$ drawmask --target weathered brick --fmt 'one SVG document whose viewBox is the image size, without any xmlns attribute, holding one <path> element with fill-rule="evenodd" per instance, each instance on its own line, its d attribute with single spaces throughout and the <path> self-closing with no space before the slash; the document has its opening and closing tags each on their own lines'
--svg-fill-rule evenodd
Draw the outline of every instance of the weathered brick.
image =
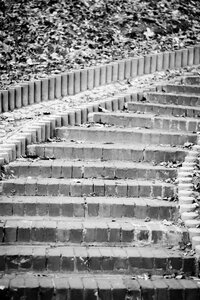
<svg viewBox="0 0 200 300">
<path fill-rule="evenodd" d="M 97 241 L 96 240 L 96 228 L 94 224 L 90 224 L 90 222 L 86 222 L 88 223 L 85 223 L 84 228 L 84 240 L 87 244 L 89 241 L 89 243 Z"/>
<path fill-rule="evenodd" d="M 23 248 L 23 245 L 19 251 L 18 258 L 19 269 L 22 270 L 30 270 L 32 266 L 32 261 L 33 247 L 31 246 Z"/>
<path fill-rule="evenodd" d="M 36 192 L 38 196 L 46 196 L 47 194 L 48 179 L 39 179 L 41 180 L 37 180 L 37 190 Z"/>
<path fill-rule="evenodd" d="M 153 284 L 150 280 L 138 279 L 139 285 L 140 283 L 141 293 L 141 299 L 145 300 L 149 300 L 154 299 L 155 295 L 155 290 Z"/>
<path fill-rule="evenodd" d="M 200 290 L 197 286 L 195 282 L 184 279 L 180 280 L 179 282 L 184 289 L 184 294 L 185 300 L 194 299 L 198 299 L 200 296 Z"/>
<path fill-rule="evenodd" d="M 116 182 L 116 186 L 115 188 L 117 197 L 127 197 L 127 193 L 128 187 L 126 183 L 127 182 L 121 183 Z"/>
<path fill-rule="evenodd" d="M 88 255 L 89 260 L 88 263 L 89 270 L 100 270 L 101 268 L 101 254 L 99 248 L 95 247 L 91 247 L 87 249 Z"/>
<path fill-rule="evenodd" d="M 137 270 L 137 269 L 142 267 L 142 258 L 140 253 L 138 249 L 139 248 L 133 247 L 128 247 L 125 249 L 127 254 L 129 265 L 130 270 L 134 271 L 133 272 Z"/>
<path fill-rule="evenodd" d="M 124 285 L 126 286 L 127 292 L 127 298 L 134 299 L 141 299 L 141 293 L 140 286 L 138 282 L 138 281 L 130 279 L 131 278 L 124 278 Z"/>
<path fill-rule="evenodd" d="M 120 242 L 120 225 L 114 222 L 110 222 L 109 224 L 108 222 L 109 232 L 109 242 L 114 243 Z"/>
<path fill-rule="evenodd" d="M 164 279 L 164 281 L 168 286 L 168 296 L 170 300 L 172 299 L 173 300 L 178 299 L 182 300 L 184 299 L 184 295 L 181 284 L 180 284 L 178 280 L 174 279 Z"/>
<path fill-rule="evenodd" d="M 154 260 L 154 267 L 158 270 L 162 270 L 164 273 L 167 269 L 167 265 L 168 261 L 167 262 L 168 254 L 164 249 L 153 249 L 152 252 L 153 252 Z"/>
<path fill-rule="evenodd" d="M 142 260 L 142 265 L 145 270 L 149 270 L 153 269 L 154 265 L 154 258 L 153 253 L 150 249 L 140 248 L 139 250 Z"/>
<path fill-rule="evenodd" d="M 17 275 L 19 276 L 17 276 L 13 278 L 11 278 L 10 283 L 10 295 L 11 299 L 19 299 L 24 297 L 24 293 L 25 281 L 23 276 Z"/>
<path fill-rule="evenodd" d="M 148 241 L 149 239 L 150 233 L 147 227 L 143 225 L 141 225 L 138 229 L 136 234 L 135 235 L 135 239 L 139 241 Z"/>
<path fill-rule="evenodd" d="M 16 242 L 17 238 L 17 226 L 18 224 L 16 220 L 8 220 L 10 221 L 6 221 L 4 228 L 5 232 L 4 237 L 4 241 L 7 242 Z"/>
<path fill-rule="evenodd" d="M 25 185 L 25 195 L 31 196 L 35 196 L 38 190 L 37 189 L 37 181 L 36 179 L 28 178 L 27 179 Z"/>
<path fill-rule="evenodd" d="M 83 241 L 83 230 L 81 222 L 80 224 L 76 224 L 76 226 L 74 223 L 70 229 L 70 234 L 69 238 L 70 242 L 75 243 L 79 243 Z"/>
<path fill-rule="evenodd" d="M 77 181 L 79 180 L 72 182 L 70 188 L 70 192 L 71 196 L 75 197 L 76 196 L 81 196 L 82 192 L 82 185 L 81 181 Z"/>
<path fill-rule="evenodd" d="M 155 298 L 156 300 L 161 299 L 166 300 L 170 299 L 168 297 L 168 287 L 166 283 L 161 279 L 155 279 L 157 280 L 153 280 L 153 282 L 152 282 L 154 286 L 155 290 Z"/>
<path fill-rule="evenodd" d="M 48 215 L 49 210 L 48 203 L 45 198 L 39 198 L 37 202 L 37 213 L 39 216 L 43 216 Z M 43 199 L 44 201 L 41 200 Z"/>
<path fill-rule="evenodd" d="M 105 202 L 104 204 L 104 202 L 100 204 L 99 211 L 99 216 L 104 217 L 110 217 L 111 215 L 111 206 L 107 203 Z"/>
<path fill-rule="evenodd" d="M 111 296 L 112 298 L 111 289 L 112 291 L 111 281 L 110 283 L 109 279 L 98 278 L 97 280 L 98 290 L 99 291 L 98 295 L 100 299 L 104 300 L 108 299 L 112 299 Z"/>
<path fill-rule="evenodd" d="M 43 221 L 33 221 L 31 229 L 31 240 L 37 242 L 35 241 L 40 242 L 38 241 L 43 242 L 45 239 L 45 231 Z"/>
<path fill-rule="evenodd" d="M 88 257 L 87 250 L 83 247 L 76 247 L 74 248 L 74 252 L 76 259 L 76 269 L 79 271 L 87 271 L 88 269 Z"/>
<path fill-rule="evenodd" d="M 134 228 L 132 224 L 130 223 L 123 223 L 121 226 L 121 236 L 122 242 L 128 243 L 126 242 L 132 242 L 134 239 Z"/>
<path fill-rule="evenodd" d="M 54 291 L 53 280 L 49 277 L 41 277 L 39 278 L 40 292 L 39 290 L 40 295 L 40 299 L 43 300 L 48 299 L 53 300 Z"/>
<path fill-rule="evenodd" d="M 11 201 L 3 201 L 5 202 L 1 202 L 0 205 L 0 215 L 3 216 L 10 216 L 12 215 L 12 211 L 13 205 Z"/>
<path fill-rule="evenodd" d="M 95 279 L 93 278 L 86 278 L 88 277 L 84 278 L 83 276 L 82 280 L 84 288 L 84 299 L 87 300 L 96 300 L 97 298 L 97 292 L 98 294 L 97 288 L 97 284 Z"/>
<path fill-rule="evenodd" d="M 43 238 L 44 240 L 42 241 L 47 242 L 56 242 L 57 234 L 57 223 L 58 222 L 50 220 L 52 221 L 44 221 L 43 223 L 44 229 L 43 233 L 44 232 Z"/>
<path fill-rule="evenodd" d="M 69 165 L 67 165 L 63 164 L 61 168 L 61 176 L 60 174 L 61 178 L 72 178 L 72 168 L 71 164 Z"/>
<path fill-rule="evenodd" d="M 99 208 L 100 204 L 97 199 L 96 203 L 92 198 L 92 200 L 88 199 L 87 199 L 87 208 L 88 216 L 92 216 L 94 217 L 99 215 Z"/>
<path fill-rule="evenodd" d="M 67 249 L 63 248 L 63 250 L 61 247 L 61 254 L 62 258 L 61 263 L 61 267 L 62 271 L 74 271 L 75 266 L 74 263 L 75 263 L 74 252 L 73 248 L 69 247 Z"/>
<path fill-rule="evenodd" d="M 33 259 L 32 257 L 33 263 L 33 270 L 37 271 L 41 271 L 45 270 L 46 266 L 46 260 L 45 251 L 44 247 L 35 247 L 33 251 Z"/>
<path fill-rule="evenodd" d="M 59 182 L 61 182 L 57 179 L 51 178 L 48 179 L 47 191 L 47 195 L 52 196 L 57 196 L 59 193 Z"/>
<path fill-rule="evenodd" d="M 139 188 L 136 182 L 136 184 L 135 184 L 131 182 L 128 182 L 128 193 L 127 191 L 128 197 L 138 197 L 139 195 Z"/>
<path fill-rule="evenodd" d="M 108 242 L 108 225 L 105 223 L 101 223 L 99 222 L 96 227 L 96 242 Z"/>
<path fill-rule="evenodd" d="M 193 275 L 195 274 L 195 263 L 196 265 L 195 258 L 193 257 L 184 257 L 183 262 L 183 272 L 188 274 Z"/>
<path fill-rule="evenodd" d="M 92 196 L 94 193 L 94 185 L 92 179 L 88 180 L 87 179 L 83 179 L 82 181 L 81 192 L 81 196 Z"/>
<path fill-rule="evenodd" d="M 22 220 L 18 226 L 18 233 L 17 240 L 20 242 L 29 242 L 31 238 L 31 231 L 32 221 L 25 221 L 23 222 Z"/>
<path fill-rule="evenodd" d="M 27 300 L 36 300 L 38 299 L 39 289 L 39 282 L 38 278 L 34 278 L 31 276 L 26 276 L 25 279 L 25 296 Z"/>
<path fill-rule="evenodd" d="M 61 255 L 60 248 L 51 248 L 53 249 L 48 249 L 47 258 L 47 269 L 51 271 L 55 271 L 59 272 L 60 270 L 60 261 Z"/>
<path fill-rule="evenodd" d="M 5 257 L 7 269 L 12 270 L 13 270 L 17 271 L 18 269 L 19 264 L 18 259 L 19 249 L 16 249 L 9 247 L 6 252 L 6 257 Z"/>
<path fill-rule="evenodd" d="M 71 193 L 71 184 L 70 182 L 66 183 L 65 181 L 59 181 L 59 194 L 62 196 L 69 196 Z"/>
<path fill-rule="evenodd" d="M 70 299 L 78 299 L 83 300 L 84 294 L 84 289 L 82 280 L 78 277 L 70 277 L 68 281 L 69 282 L 70 290 Z"/>
<path fill-rule="evenodd" d="M 105 186 L 104 182 L 99 180 L 100 181 L 95 181 L 94 186 L 94 194 L 97 196 L 105 196 Z"/>
<path fill-rule="evenodd" d="M 114 264 L 114 270 L 118 271 L 127 270 L 128 270 L 128 259 L 127 254 L 125 250 L 125 249 L 120 248 L 116 247 L 113 247 L 112 252 L 113 252 Z"/>
<path fill-rule="evenodd" d="M 27 203 L 24 203 L 24 210 L 26 215 L 31 216 L 35 216 L 36 214 L 36 203 L 29 202 L 25 202 Z"/>
<path fill-rule="evenodd" d="M 113 254 L 111 248 L 107 247 L 103 248 L 99 248 L 100 253 L 102 258 L 101 262 L 101 266 L 102 270 L 106 271 L 110 271 L 114 270 L 114 261 Z"/>
<path fill-rule="evenodd" d="M 67 298 L 68 299 L 69 297 L 70 288 L 69 290 L 69 284 L 67 280 L 67 278 L 63 277 L 64 278 L 61 277 L 57 278 L 53 278 L 53 280 L 56 292 L 56 300 L 63 300 Z"/>
</svg>

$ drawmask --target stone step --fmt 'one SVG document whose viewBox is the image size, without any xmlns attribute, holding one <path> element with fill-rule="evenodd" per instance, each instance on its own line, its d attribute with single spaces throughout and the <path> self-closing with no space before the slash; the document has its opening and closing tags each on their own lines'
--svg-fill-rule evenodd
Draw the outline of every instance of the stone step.
<svg viewBox="0 0 200 300">
<path fill-rule="evenodd" d="M 43 159 L 47 159 L 51 158 L 62 159 L 75 160 L 73 159 L 91 161 L 95 160 L 104 161 L 122 161 L 159 163 L 164 162 L 183 162 L 188 152 L 188 149 L 184 149 L 180 147 L 172 147 L 164 145 L 158 145 L 154 146 L 150 145 L 147 146 L 143 145 L 132 145 L 114 144 L 86 143 L 64 142 L 56 142 L 52 143 L 29 145 L 27 147 L 27 155 L 30 157 L 39 157 Z"/>
<path fill-rule="evenodd" d="M 25 161 L 20 160 L 12 162 L 5 168 L 7 174 L 11 174 L 17 177 L 35 177 L 62 178 L 93 178 L 116 179 L 143 179 L 148 180 L 149 178 L 153 179 L 162 180 L 166 180 L 170 178 L 176 178 L 177 174 L 177 169 L 172 166 L 168 167 L 160 165 L 155 165 L 147 163 L 139 163 L 120 161 L 87 161 L 71 161 L 59 159 L 57 160 L 34 160 L 36 161 L 24 160 Z"/>
<path fill-rule="evenodd" d="M 200 131 L 200 120 L 195 120 L 197 119 L 191 118 L 186 119 L 182 117 L 181 118 L 170 116 L 171 117 L 165 116 L 167 117 L 161 116 L 156 116 L 152 114 L 145 114 L 121 113 L 117 113 L 90 113 L 89 117 L 89 121 L 92 122 L 104 124 L 109 124 L 117 126 L 126 127 L 134 127 L 154 129 L 180 131 L 195 132 Z"/>
<path fill-rule="evenodd" d="M 10 179 L 2 182 L 2 193 L 6 195 L 47 196 L 57 196 L 59 195 L 76 197 L 77 196 L 111 196 L 120 197 L 150 197 L 154 198 L 161 197 L 162 199 L 168 197 L 174 197 L 177 191 L 177 188 L 174 184 L 162 182 L 154 180 L 153 181 L 137 180 L 133 180 L 129 179 L 125 180 L 114 180 L 92 179 L 67 179 L 45 178 L 19 178 L 15 179 Z"/>
<path fill-rule="evenodd" d="M 0 198 L 0 216 L 29 216 L 70 217 L 89 218 L 93 217 L 100 218 L 134 218 L 143 219 L 147 218 L 160 220 L 164 219 L 169 220 L 175 220 L 177 213 L 177 202 L 175 202 L 157 199 L 141 198 L 127 198 L 105 197 L 65 197 L 23 196 L 17 196 L 7 197 L 5 196 Z"/>
<path fill-rule="evenodd" d="M 182 84 L 183 83 L 187 85 L 199 85 L 200 83 L 200 76 L 186 76 L 188 77 L 184 77 L 182 80 Z"/>
<path fill-rule="evenodd" d="M 177 117 L 182 117 L 199 118 L 200 116 L 200 108 L 188 106 L 175 105 L 169 104 L 158 104 L 154 103 L 142 102 L 136 101 L 138 102 L 128 102 L 127 105 L 128 110 L 132 112 L 148 113 L 152 113 L 158 115 L 171 115 Z"/>
<path fill-rule="evenodd" d="M 0 297 L 2 300 L 15 299 L 24 299 L 31 300 L 46 299 L 51 300 L 55 299 L 86 300 L 95 300 L 99 299 L 104 300 L 114 300 L 131 299 L 144 300 L 148 299 L 165 300 L 172 300 L 176 299 L 181 300 L 197 300 L 200 296 L 200 284 L 198 279 L 177 279 L 173 278 L 167 279 L 162 277 L 154 276 L 151 279 L 145 278 L 145 275 L 141 276 L 114 274 L 99 274 L 69 273 L 71 272 L 65 273 L 48 274 L 44 273 L 44 276 L 39 276 L 29 273 L 23 274 L 17 273 L 5 274 L 0 278 Z"/>
<path fill-rule="evenodd" d="M 162 90 L 165 92 L 170 93 L 185 94 L 190 95 L 194 94 L 196 95 L 200 94 L 200 86 L 198 85 L 190 85 L 172 84 L 168 84 L 164 86 L 163 85 Z"/>
<path fill-rule="evenodd" d="M 0 246 L 0 251 L 1 271 L 28 272 L 26 271 L 39 272 L 62 272 L 66 274 L 69 272 L 86 272 L 84 273 L 112 272 L 112 274 L 117 274 L 121 273 L 126 274 L 132 274 L 137 275 L 145 273 L 162 276 L 166 274 L 170 275 L 174 273 L 181 274 L 184 272 L 186 276 L 194 275 L 196 267 L 195 265 L 196 259 L 194 255 L 185 255 L 185 252 L 176 250 L 165 249 L 161 247 L 157 248 L 151 247 L 123 247 L 119 248 L 113 247 L 107 247 L 63 246 L 57 246 L 53 247 L 32 245 L 28 246 L 20 245 L 15 247 L 11 246 Z"/>
<path fill-rule="evenodd" d="M 100 141 L 116 143 L 120 142 L 126 144 L 153 144 L 158 145 L 162 144 L 171 145 L 183 145 L 188 142 L 196 144 L 197 140 L 197 134 L 189 133 L 178 131 L 176 132 L 162 131 L 154 129 L 127 128 L 105 127 L 92 127 L 88 128 L 84 127 L 77 126 L 73 127 L 62 127 L 56 129 L 56 136 L 59 138 L 68 140 L 97 142 Z"/>
<path fill-rule="evenodd" d="M 183 94 L 179 94 L 167 93 L 158 92 L 156 93 L 148 93 L 145 95 L 145 99 L 150 102 L 153 103 L 160 104 L 171 105 L 169 104 L 180 106 L 189 106 L 191 109 L 191 105 L 194 109 L 200 106 L 200 96 Z"/>
<path fill-rule="evenodd" d="M 40 244 L 44 245 L 47 243 L 55 243 L 56 245 L 61 244 L 69 245 L 70 244 L 95 245 L 112 245 L 119 246 L 126 245 L 137 246 L 152 245 L 157 244 L 161 246 L 172 247 L 180 245 L 183 246 L 189 242 L 189 235 L 187 229 L 176 225 L 172 222 L 164 220 L 151 220 L 149 221 L 131 218 L 96 218 L 96 217 L 88 219 L 82 218 L 53 217 L 39 216 L 26 216 L 26 218 L 17 216 L 10 217 L 6 216 L 2 216 L 0 226 L 0 243 L 4 244 L 13 243 L 22 243 Z"/>
</svg>

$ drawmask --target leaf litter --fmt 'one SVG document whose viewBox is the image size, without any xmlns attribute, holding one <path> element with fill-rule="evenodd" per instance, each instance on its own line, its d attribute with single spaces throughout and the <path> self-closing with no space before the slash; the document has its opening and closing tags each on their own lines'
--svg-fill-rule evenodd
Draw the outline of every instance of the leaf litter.
<svg viewBox="0 0 200 300">
<path fill-rule="evenodd" d="M 196 44 L 200 41 L 200 0 L 189 0 L 185 1 L 177 0 L 90 0 L 0 0 L 0 90 L 5 89 L 22 81 L 43 78 L 51 74 L 58 74 L 62 72 L 106 63 L 125 58 L 180 49 Z"/>
</svg>

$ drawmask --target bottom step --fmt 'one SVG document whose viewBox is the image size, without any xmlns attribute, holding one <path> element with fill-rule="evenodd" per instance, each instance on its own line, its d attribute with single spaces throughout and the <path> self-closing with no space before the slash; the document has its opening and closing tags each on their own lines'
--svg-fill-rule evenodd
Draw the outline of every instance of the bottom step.
<svg viewBox="0 0 200 300">
<path fill-rule="evenodd" d="M 92 275 L 94 274 L 86 275 L 70 274 L 66 275 L 60 274 L 53 275 L 37 274 L 32 274 L 30 273 L 25 275 L 17 274 L 6 274 L 0 278 L 0 300 L 16 299 L 37 300 L 49 299 L 69 300 L 144 300 L 152 299 L 159 300 L 195 300 L 200 299 L 200 279 L 177 279 L 173 278 L 167 279 L 162 277 L 158 277 L 149 279 L 144 276 L 137 277 L 133 276 L 115 275 Z"/>
</svg>

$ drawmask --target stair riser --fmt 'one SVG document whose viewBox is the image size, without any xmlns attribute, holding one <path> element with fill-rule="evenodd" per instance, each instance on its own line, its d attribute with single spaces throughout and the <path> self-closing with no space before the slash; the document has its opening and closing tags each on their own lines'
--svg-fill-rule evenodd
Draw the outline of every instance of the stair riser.
<svg viewBox="0 0 200 300">
<path fill-rule="evenodd" d="M 102 164 L 102 166 L 95 167 L 95 165 L 89 166 L 79 166 L 75 164 L 65 164 L 61 165 L 51 164 L 44 166 L 42 160 L 41 163 L 33 164 L 29 165 L 29 167 L 25 166 L 19 164 L 11 165 L 8 171 L 17 177 L 38 177 L 45 178 L 43 177 L 52 178 L 86 178 L 84 179 L 93 178 L 118 179 L 146 179 L 146 180 L 150 178 L 160 180 L 164 180 L 170 178 L 176 178 L 178 172 L 174 169 L 167 169 L 161 168 L 156 170 L 150 167 L 146 169 L 141 167 L 142 168 L 131 168 L 107 167 Z"/>
<path fill-rule="evenodd" d="M 7 216 L 37 216 L 64 217 L 68 217 L 77 218 L 84 217 L 91 218 L 89 217 L 117 218 L 121 218 L 125 217 L 130 218 L 144 219 L 147 217 L 154 219 L 163 220 L 161 219 L 173 220 L 177 212 L 177 208 L 174 206 L 164 206 L 161 204 L 156 206 L 150 206 L 141 199 L 140 204 L 133 201 L 133 203 L 128 205 L 124 204 L 113 203 L 99 202 L 87 201 L 87 205 L 83 202 L 75 203 L 58 203 L 60 202 L 51 203 L 51 199 L 48 200 L 50 201 L 41 203 L 37 202 L 33 203 L 28 201 L 27 203 L 12 201 L 14 202 L 0 202 L 0 215 L 4 217 Z"/>
<path fill-rule="evenodd" d="M 40 255 L 27 253 L 20 255 L 4 255 L 0 255 L 1 266 L 0 264 L 1 271 L 19 271 L 21 272 L 26 271 L 39 272 L 43 271 L 56 272 L 91 272 L 95 273 L 112 271 L 112 273 L 135 274 L 142 274 L 150 272 L 153 275 L 173 274 L 175 272 L 184 272 L 189 275 L 194 275 L 195 271 L 195 259 L 190 257 L 185 259 L 180 257 L 164 257 L 160 258 L 152 257 L 141 257 L 139 252 L 132 256 L 131 255 L 127 258 L 126 250 L 121 250 L 123 256 L 119 257 L 111 252 L 111 256 L 105 255 L 96 249 L 96 255 L 91 255 L 83 248 L 81 256 L 74 255 L 71 250 L 67 256 L 67 253 L 62 253 L 62 249 L 57 251 L 51 251 L 46 255 L 42 255 L 42 250 Z M 188 270 L 188 265 L 190 264 L 191 268 L 192 269 Z"/>
<path fill-rule="evenodd" d="M 164 149 L 161 151 L 159 151 L 155 148 L 154 150 L 148 149 L 140 150 L 120 148 L 114 147 L 109 149 L 98 147 L 100 148 L 86 148 L 82 147 L 82 148 L 65 147 L 57 145 L 58 146 L 40 146 L 30 145 L 27 149 L 28 153 L 27 154 L 28 156 L 32 156 L 44 158 L 50 158 L 74 160 L 74 159 L 87 160 L 94 160 L 111 161 L 109 160 L 119 161 L 146 162 L 157 162 L 155 163 L 177 161 L 183 162 L 187 154 L 187 150 L 172 151 L 174 150 L 172 149 L 169 151 Z"/>
<path fill-rule="evenodd" d="M 175 107 L 171 107 L 168 105 L 161 105 L 145 103 L 131 102 L 129 103 L 128 104 L 128 110 L 131 111 L 145 113 L 152 113 L 158 115 L 167 115 L 167 116 L 171 115 L 177 117 L 187 117 L 196 118 L 200 117 L 200 110 L 198 109 L 192 108 L 186 109 L 179 106 Z"/>
<path fill-rule="evenodd" d="M 124 118 L 117 116 L 101 115 L 95 114 L 93 117 L 93 121 L 96 122 L 105 124 L 109 124 L 117 126 L 129 127 L 133 128 L 136 127 L 154 129 L 168 130 L 194 132 L 200 131 L 200 122 L 198 121 L 189 121 L 172 119 L 165 119 L 157 117 L 151 118 L 146 117 L 142 118 L 135 115 L 130 117 Z"/>
<path fill-rule="evenodd" d="M 187 77 L 183 79 L 183 83 L 187 85 L 199 85 L 200 83 L 200 76 L 195 76 L 197 77 L 193 76 L 190 76 L 192 77 Z"/>
<path fill-rule="evenodd" d="M 7 181 L 3 182 L 3 194 L 9 195 L 34 196 L 60 196 L 58 195 L 67 196 L 77 197 L 84 196 L 105 196 L 128 197 L 150 197 L 155 198 L 159 197 L 163 198 L 175 196 L 177 190 L 176 186 L 168 185 L 164 183 L 159 185 L 155 184 L 151 186 L 143 184 L 138 185 L 137 183 L 126 183 L 122 184 L 112 183 L 106 182 L 108 183 L 97 182 L 93 183 L 92 180 L 86 184 L 84 183 L 72 183 L 62 182 L 57 179 L 52 179 L 52 183 L 48 185 L 48 181 L 36 180 L 26 181 L 18 179 L 18 182 L 14 181 L 13 182 Z"/>
<path fill-rule="evenodd" d="M 177 93 L 193 94 L 197 95 L 200 94 L 200 86 L 181 85 L 167 85 L 162 87 L 163 91 L 167 92 L 168 93 L 175 93 L 179 94 Z"/>
<path fill-rule="evenodd" d="M 33 244 L 54 243 L 63 243 L 67 245 L 73 244 L 96 245 L 100 246 L 104 245 L 108 246 L 115 245 L 117 246 L 128 245 L 132 246 L 156 244 L 162 246 L 173 246 L 181 244 L 187 244 L 189 241 L 189 236 L 186 230 L 181 232 L 171 225 L 167 227 L 163 225 L 157 226 L 157 228 L 149 223 L 145 226 L 137 225 L 130 223 L 126 223 L 126 227 L 122 224 L 118 223 L 112 224 L 113 223 L 97 224 L 94 226 L 87 226 L 81 223 L 75 226 L 68 223 L 56 221 L 52 224 L 50 221 L 42 224 L 40 221 L 34 221 L 31 228 L 31 221 L 25 225 L 13 220 L 12 224 L 5 224 L 5 228 L 1 227 L 0 238 L 0 243 L 29 243 Z"/>
<path fill-rule="evenodd" d="M 171 105 L 169 104 L 175 105 L 188 106 L 192 106 L 197 108 L 200 104 L 200 97 L 192 96 L 186 96 L 174 94 L 153 93 L 152 93 L 148 93 L 145 98 L 147 99 L 145 100 L 152 102 L 150 103 L 162 104 Z"/>
<path fill-rule="evenodd" d="M 180 135 L 176 133 L 167 134 L 169 133 L 150 133 L 139 131 L 134 133 L 130 132 L 117 130 L 113 131 L 105 130 L 94 130 L 80 129 L 60 128 L 56 130 L 56 137 L 63 138 L 69 140 L 74 140 L 92 142 L 97 142 L 102 141 L 108 143 L 112 142 L 115 143 L 120 143 L 136 145 L 141 144 L 151 144 L 158 145 L 162 144 L 171 145 L 182 145 L 187 142 L 194 143 L 194 145 L 197 141 L 197 136 L 192 134 Z"/>
<path fill-rule="evenodd" d="M 141 279 L 133 279 L 129 276 L 123 276 L 119 278 L 117 275 L 100 277 L 87 274 L 87 276 L 81 276 L 61 273 L 58 277 L 50 275 L 49 278 L 46 276 L 22 275 L 14 276 L 11 278 L 5 275 L 0 280 L 1 286 L 6 288 L 0 290 L 0 297 L 2 300 L 15 299 L 40 300 L 46 299 L 51 300 L 55 299 L 64 300 L 68 299 L 73 300 L 95 300 L 99 299 L 106 300 L 119 300 L 123 299 L 140 300 L 152 299 L 163 300 L 172 300 L 177 299 L 184 300 L 199 299 L 200 293 L 198 283 L 192 280 L 188 282 L 185 280 L 171 279 L 157 280 L 145 280 L 143 275 Z"/>
</svg>

